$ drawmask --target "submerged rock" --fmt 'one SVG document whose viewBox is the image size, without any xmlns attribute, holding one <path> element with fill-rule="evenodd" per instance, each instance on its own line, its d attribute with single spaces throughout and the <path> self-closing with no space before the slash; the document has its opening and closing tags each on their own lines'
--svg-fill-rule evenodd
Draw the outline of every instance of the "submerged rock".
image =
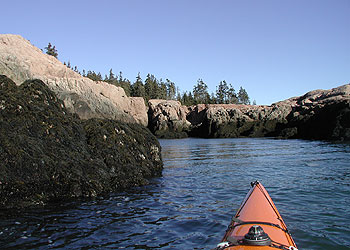
<svg viewBox="0 0 350 250">
<path fill-rule="evenodd" d="M 143 126 L 136 124 L 127 124 L 118 121 L 98 119 L 80 120 L 77 115 L 71 114 L 66 110 L 62 101 L 40 80 L 27 81 L 18 86 L 11 80 L 5 76 L 0 76 L 0 208 L 24 207 L 35 204 L 42 204 L 55 200 L 69 199 L 75 197 L 92 197 L 108 192 L 145 184 L 148 178 L 161 175 L 162 165 L 160 146 L 156 138 Z"/>
</svg>

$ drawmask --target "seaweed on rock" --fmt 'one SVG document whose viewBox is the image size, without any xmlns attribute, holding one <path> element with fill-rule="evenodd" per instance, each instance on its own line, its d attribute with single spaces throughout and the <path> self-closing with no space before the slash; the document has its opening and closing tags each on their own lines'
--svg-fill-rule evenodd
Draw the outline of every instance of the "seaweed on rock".
<svg viewBox="0 0 350 250">
<path fill-rule="evenodd" d="M 67 112 L 64 105 L 48 87 L 40 80 L 29 80 L 18 86 L 6 76 L 0 76 L 0 197 L 0 208 L 24 207 L 36 204 L 44 204 L 50 201 L 67 199 L 75 197 L 92 197 L 104 193 L 147 183 L 148 178 L 161 175 L 163 167 L 160 152 L 160 146 L 157 140 L 146 128 L 136 124 L 126 124 L 118 121 L 97 119 L 81 120 L 75 115 Z"/>
</svg>

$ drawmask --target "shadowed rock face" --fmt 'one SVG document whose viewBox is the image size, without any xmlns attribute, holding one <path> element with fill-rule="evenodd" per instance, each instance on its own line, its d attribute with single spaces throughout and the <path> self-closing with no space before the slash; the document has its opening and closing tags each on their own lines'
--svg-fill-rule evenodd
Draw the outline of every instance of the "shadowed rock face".
<svg viewBox="0 0 350 250">
<path fill-rule="evenodd" d="M 348 84 L 329 90 L 317 90 L 306 93 L 304 96 L 289 99 L 284 102 L 291 103 L 292 111 L 287 117 L 288 123 L 282 126 L 275 132 L 279 132 L 283 136 L 290 138 L 317 139 L 326 140 L 350 140 L 350 85 Z"/>
<path fill-rule="evenodd" d="M 201 135 L 212 138 L 221 137 L 262 137 L 275 130 L 277 124 L 286 122 L 285 116 L 290 112 L 291 108 L 283 105 L 276 107 L 245 105 L 212 104 L 199 108 L 195 107 L 188 115 L 189 119 L 197 121 L 193 125 L 190 134 L 191 136 L 202 137 Z M 197 114 L 199 114 L 200 119 L 198 119 Z"/>
<path fill-rule="evenodd" d="M 130 123 L 138 123 L 147 126 L 148 122 L 147 111 L 143 98 L 137 97 L 127 97 L 123 89 L 104 82 L 95 82 L 88 78 L 84 77 L 70 69 L 54 57 L 43 53 L 40 49 L 32 45 L 29 41 L 18 35 L 6 34 L 0 34 L 0 74 L 6 75 L 18 85 L 28 79 L 41 79 L 64 103 L 69 112 L 77 114 L 81 119 L 98 118 L 102 118 L 118 120 Z"/>
<path fill-rule="evenodd" d="M 18 87 L 11 79 L 0 75 L 0 208 L 23 207 L 35 204 L 43 204 L 49 201 L 67 199 L 75 197 L 91 197 L 112 191 L 145 184 L 148 178 L 161 175 L 162 163 L 159 144 L 155 137 L 143 126 L 136 124 L 126 124 L 118 121 L 97 119 L 80 120 L 77 115 L 71 114 L 66 110 L 62 101 L 40 80 L 26 81 Z"/>
<path fill-rule="evenodd" d="M 223 104 L 211 104 L 207 105 L 201 104 L 189 107 L 182 107 L 186 114 L 186 118 L 183 116 L 177 116 L 178 124 L 186 124 L 184 131 L 190 136 L 197 137 L 213 138 L 228 137 L 271 137 L 313 139 L 330 140 L 350 140 L 350 84 L 329 90 L 317 90 L 306 93 L 304 96 L 291 98 L 274 104 L 270 106 Z M 159 111 L 172 106 L 165 101 L 162 102 L 158 101 L 156 105 L 150 105 L 150 121 L 151 129 L 157 135 L 160 127 L 164 130 L 171 126 L 167 125 L 172 120 L 168 114 L 175 113 L 176 109 L 165 112 Z M 171 129 L 166 130 L 171 133 Z"/>
</svg>

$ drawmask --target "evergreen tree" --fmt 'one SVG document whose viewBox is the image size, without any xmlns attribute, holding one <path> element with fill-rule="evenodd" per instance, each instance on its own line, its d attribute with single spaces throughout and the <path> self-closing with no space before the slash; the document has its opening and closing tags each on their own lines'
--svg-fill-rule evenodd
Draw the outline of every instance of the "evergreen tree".
<svg viewBox="0 0 350 250">
<path fill-rule="evenodd" d="M 185 91 L 182 96 L 181 99 L 182 106 L 183 105 L 190 106 L 195 104 L 195 101 L 192 95 L 191 91 L 190 90 L 188 94 L 186 91 Z"/>
<path fill-rule="evenodd" d="M 94 71 L 91 71 L 89 70 L 86 75 L 86 77 L 87 77 L 92 80 L 95 81 L 102 81 L 102 78 L 101 73 L 96 74 Z"/>
<path fill-rule="evenodd" d="M 240 87 L 238 94 L 238 102 L 242 104 L 250 104 L 250 102 L 248 94 L 244 88 Z"/>
<path fill-rule="evenodd" d="M 158 82 L 154 75 L 150 74 L 147 74 L 144 87 L 145 91 L 145 97 L 147 102 L 150 99 L 155 99 L 159 98 L 160 95 L 159 91 Z"/>
<path fill-rule="evenodd" d="M 212 92 L 211 94 L 210 103 L 211 104 L 213 104 L 217 103 L 216 95 Z"/>
<path fill-rule="evenodd" d="M 168 99 L 167 94 L 167 86 L 165 82 L 161 79 L 159 81 L 159 94 L 157 98 L 160 99 Z"/>
<path fill-rule="evenodd" d="M 233 104 L 237 104 L 238 103 L 238 99 L 236 94 L 235 91 L 235 90 L 231 84 L 230 83 L 229 88 L 227 94 L 227 103 Z"/>
<path fill-rule="evenodd" d="M 221 81 L 216 89 L 216 99 L 217 103 L 221 104 L 226 103 L 227 99 L 228 92 L 229 88 L 225 80 L 224 80 L 222 81 Z"/>
<path fill-rule="evenodd" d="M 185 91 L 181 98 L 181 101 L 182 105 L 188 105 L 187 100 L 188 102 L 188 99 L 187 92 Z"/>
<path fill-rule="evenodd" d="M 97 81 L 102 81 L 102 76 L 100 72 L 97 74 Z"/>
<path fill-rule="evenodd" d="M 46 52 L 46 54 L 53 56 L 56 58 L 57 58 L 58 54 L 56 49 L 54 45 L 53 47 L 50 42 L 46 48 L 45 46 Z"/>
<path fill-rule="evenodd" d="M 131 84 L 129 80 L 125 78 L 124 79 L 121 71 L 120 71 L 119 75 L 115 81 L 114 81 L 116 85 L 123 88 L 127 96 L 131 96 Z"/>
<path fill-rule="evenodd" d="M 224 79 L 223 81 L 220 82 L 216 90 L 216 103 L 223 104 L 234 104 L 238 102 L 236 94 L 234 89 L 232 85 L 227 83 Z"/>
<path fill-rule="evenodd" d="M 123 81 L 124 77 L 123 79 L 122 71 L 119 72 L 118 80 L 119 82 Z"/>
<path fill-rule="evenodd" d="M 140 76 L 140 73 L 138 73 L 138 77 L 137 75 L 136 80 L 131 87 L 131 96 L 137 97 L 141 97 L 145 98 L 145 89 L 142 80 Z"/>
<path fill-rule="evenodd" d="M 168 79 L 166 79 L 166 99 L 175 100 L 176 92 L 176 88 L 175 84 Z"/>
<path fill-rule="evenodd" d="M 180 102 L 181 102 L 181 95 L 180 90 L 177 86 L 176 89 L 176 100 Z"/>
<path fill-rule="evenodd" d="M 121 82 L 119 82 L 120 86 L 121 87 L 123 88 L 127 96 L 131 96 L 131 84 L 129 80 L 127 79 L 125 79 Z"/>
<path fill-rule="evenodd" d="M 193 96 L 196 103 L 197 104 L 204 104 L 208 103 L 208 102 L 210 98 L 208 91 L 208 87 L 207 86 L 203 81 L 202 79 L 198 79 L 197 83 L 198 84 L 194 86 L 193 91 Z"/>
<path fill-rule="evenodd" d="M 115 79 L 114 72 L 113 74 L 112 67 L 109 72 L 109 75 L 108 80 L 110 81 L 114 81 Z"/>
<path fill-rule="evenodd" d="M 188 102 L 187 100 L 188 104 L 186 104 L 190 106 L 191 105 L 195 105 L 196 103 L 196 102 L 191 92 L 191 90 L 188 95 Z"/>
</svg>

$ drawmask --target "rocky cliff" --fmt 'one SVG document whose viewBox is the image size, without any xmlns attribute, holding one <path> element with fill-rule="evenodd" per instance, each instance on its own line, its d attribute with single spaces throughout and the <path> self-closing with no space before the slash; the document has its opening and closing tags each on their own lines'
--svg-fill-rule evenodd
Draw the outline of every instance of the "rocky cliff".
<svg viewBox="0 0 350 250">
<path fill-rule="evenodd" d="M 5 76 L 0 76 L 0 208 L 16 208 L 45 203 L 50 201 L 68 199 L 76 197 L 93 197 L 111 191 L 124 189 L 133 186 L 146 184 L 148 178 L 161 175 L 162 163 L 159 143 L 146 127 L 138 124 L 128 124 L 109 119 L 96 119 L 80 120 L 77 115 L 68 113 L 63 102 L 40 80 L 29 80 L 18 86 L 11 80 Z"/>
<path fill-rule="evenodd" d="M 286 118 L 288 123 L 280 125 L 276 131 L 277 135 L 290 138 L 316 139 L 327 140 L 350 140 L 350 83 L 339 87 L 328 90 L 317 90 L 311 91 L 300 97 L 289 99 L 281 103 L 292 106 L 292 110 Z"/>
<path fill-rule="evenodd" d="M 207 105 L 201 104 L 189 107 L 182 107 L 182 115 L 166 115 L 169 114 L 178 114 L 178 106 L 171 105 L 167 101 L 159 102 L 158 100 L 157 105 L 150 105 L 150 109 L 149 113 L 151 129 L 157 134 L 158 130 L 163 130 L 162 134 L 166 134 L 165 130 L 172 131 L 172 125 L 174 120 L 179 126 L 176 131 L 181 131 L 181 124 L 184 124 L 184 130 L 189 136 L 210 138 L 225 137 L 271 137 L 314 139 L 337 140 L 350 140 L 350 84 L 329 90 L 317 90 L 309 92 L 302 96 L 288 99 L 274 104 L 270 106 L 219 104 L 211 104 Z M 161 110 L 168 110 L 165 112 Z"/>
<path fill-rule="evenodd" d="M 149 126 L 151 130 L 157 137 L 162 138 L 180 138 L 187 137 L 187 133 L 189 132 L 190 122 L 186 120 L 186 115 L 188 111 L 187 107 L 182 105 L 179 101 L 169 100 L 160 100 L 154 99 L 149 101 Z"/>
<path fill-rule="evenodd" d="M 80 75 L 67 67 L 54 57 L 43 53 L 40 49 L 32 45 L 29 41 L 18 35 L 4 34 L 0 34 L 0 74 L 6 75 L 18 85 L 28 79 L 41 79 L 64 103 L 69 112 L 78 114 L 79 117 L 84 119 L 93 118 L 108 118 L 132 123 L 136 122 L 147 126 L 148 122 L 147 109 L 143 99 L 138 97 L 127 97 L 123 89 L 104 82 L 95 82 Z"/>
</svg>

